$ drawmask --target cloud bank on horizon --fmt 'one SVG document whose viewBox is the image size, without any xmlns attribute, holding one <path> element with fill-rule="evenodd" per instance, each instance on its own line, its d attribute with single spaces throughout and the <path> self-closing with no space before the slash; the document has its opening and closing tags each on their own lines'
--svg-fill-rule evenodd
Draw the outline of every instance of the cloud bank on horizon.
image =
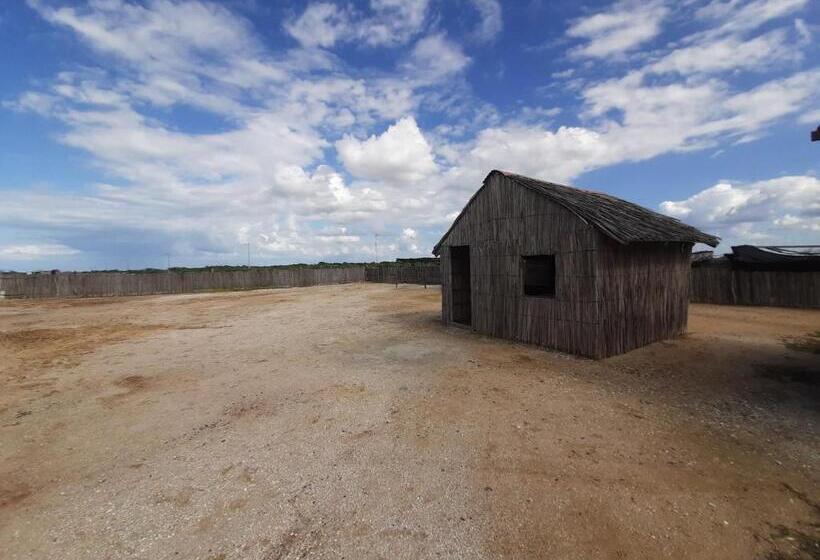
<svg viewBox="0 0 820 560">
<path fill-rule="evenodd" d="M 94 0 L 87 2 L 33 0 L 0 13 L 0 28 L 16 48 L 5 49 L 0 118 L 6 121 L 0 182 L 0 269 L 163 267 L 168 253 L 176 265 L 241 264 L 250 243 L 256 264 L 374 259 L 426 255 L 490 170 L 496 168 L 609 192 L 681 219 L 723 238 L 722 250 L 739 243 L 803 244 L 820 242 L 820 146 L 809 146 L 808 130 L 820 124 L 819 8 L 807 0 L 621 1 L 595 9 L 535 1 L 509 5 L 493 0 L 371 0 L 367 2 L 314 2 L 275 7 L 199 0 Z"/>
</svg>

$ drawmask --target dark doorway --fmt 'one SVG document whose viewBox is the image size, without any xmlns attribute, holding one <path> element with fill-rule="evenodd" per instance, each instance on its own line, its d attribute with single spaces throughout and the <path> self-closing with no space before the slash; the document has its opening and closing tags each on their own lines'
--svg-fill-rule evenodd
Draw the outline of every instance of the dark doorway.
<svg viewBox="0 0 820 560">
<path fill-rule="evenodd" d="M 451 282 L 452 321 L 466 325 L 471 325 L 471 284 L 470 261 L 470 250 L 469 246 L 455 246 L 450 248 Z"/>
</svg>

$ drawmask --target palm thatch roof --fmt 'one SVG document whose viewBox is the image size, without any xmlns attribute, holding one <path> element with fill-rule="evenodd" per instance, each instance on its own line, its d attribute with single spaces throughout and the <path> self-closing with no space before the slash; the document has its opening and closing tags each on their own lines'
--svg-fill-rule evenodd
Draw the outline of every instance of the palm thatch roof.
<svg viewBox="0 0 820 560">
<path fill-rule="evenodd" d="M 592 225 L 603 234 L 621 244 L 627 244 L 639 242 L 677 242 L 702 243 L 715 247 L 719 242 L 719 238 L 705 233 L 674 218 L 660 214 L 638 205 L 607 194 L 548 182 L 498 170 L 492 170 L 485 179 L 484 186 L 493 174 L 500 174 L 515 184 L 544 196 L 570 211 L 583 221 Z M 463 215 L 466 209 L 484 187 L 483 185 L 473 196 L 448 230 L 434 248 L 433 253 L 438 255 L 441 246 L 453 228 Z"/>
</svg>

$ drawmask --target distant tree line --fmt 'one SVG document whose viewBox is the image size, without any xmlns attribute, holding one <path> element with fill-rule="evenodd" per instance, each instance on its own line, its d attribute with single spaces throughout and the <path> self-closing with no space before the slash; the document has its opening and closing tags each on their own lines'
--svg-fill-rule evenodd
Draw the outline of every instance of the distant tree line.
<svg viewBox="0 0 820 560">
<path fill-rule="evenodd" d="M 257 266 L 237 265 L 215 265 L 199 267 L 172 267 L 168 269 L 151 268 L 137 269 L 108 269 L 85 271 L 95 273 L 164 273 L 169 271 L 178 273 L 191 272 L 207 272 L 242 271 L 252 269 L 307 269 L 330 268 L 341 268 L 355 266 L 373 267 L 419 265 L 439 262 L 437 258 L 424 258 L 401 258 L 394 261 L 350 262 L 321 262 L 309 264 L 301 263 L 282 265 Z M 47 270 L 43 271 L 33 271 L 32 274 L 55 274 L 62 271 L 56 270 Z M 0 274 L 27 274 L 21 272 L 11 271 L 0 271 Z"/>
</svg>

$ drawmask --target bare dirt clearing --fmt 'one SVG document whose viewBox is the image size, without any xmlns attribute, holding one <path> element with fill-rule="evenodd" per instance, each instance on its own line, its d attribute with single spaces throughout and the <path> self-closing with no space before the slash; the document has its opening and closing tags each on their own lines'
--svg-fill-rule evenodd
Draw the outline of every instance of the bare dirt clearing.
<svg viewBox="0 0 820 560">
<path fill-rule="evenodd" d="M 0 303 L 0 545 L 3 558 L 453 558 L 820 558 L 820 494 L 817 475 L 820 428 L 817 339 L 820 332 L 820 311 L 692 305 L 688 336 L 596 363 L 440 326 L 438 289 L 358 284 L 272 291 L 69 301 L 8 301 Z"/>
</svg>

